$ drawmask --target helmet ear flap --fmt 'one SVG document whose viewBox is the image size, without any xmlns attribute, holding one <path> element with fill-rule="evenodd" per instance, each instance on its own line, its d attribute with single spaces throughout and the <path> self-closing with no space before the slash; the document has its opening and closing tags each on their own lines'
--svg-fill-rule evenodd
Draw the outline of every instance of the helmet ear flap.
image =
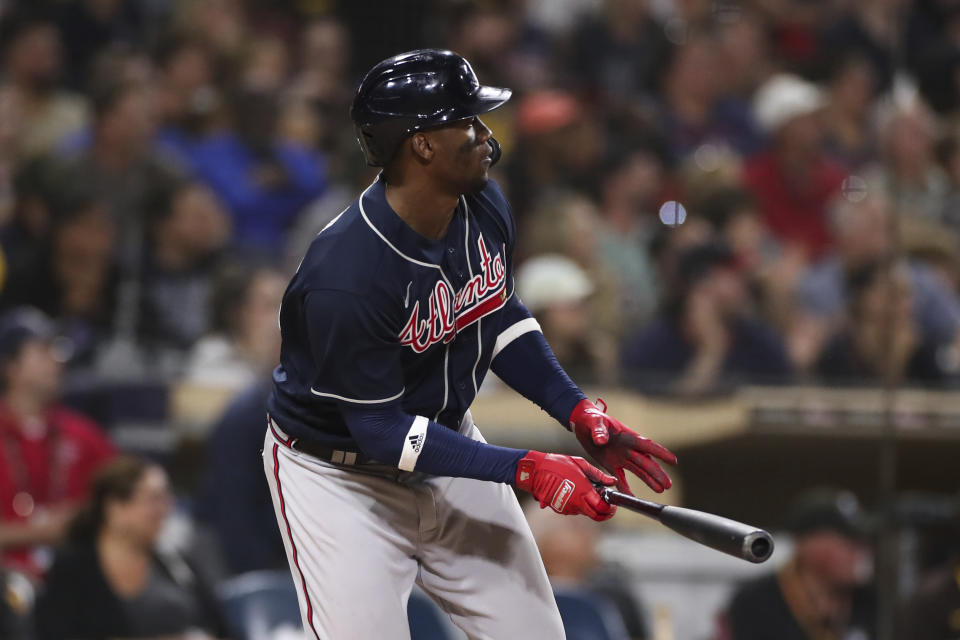
<svg viewBox="0 0 960 640">
<path fill-rule="evenodd" d="M 396 119 L 397 120 L 388 120 L 377 124 L 356 128 L 358 142 L 369 166 L 383 167 L 394 157 L 402 141 L 408 136 L 413 126 L 409 121 Z"/>
<path fill-rule="evenodd" d="M 356 130 L 358 142 L 368 165 L 374 167 L 381 167 L 385 164 L 381 147 L 373 133 L 369 130 L 357 127 Z"/>
</svg>

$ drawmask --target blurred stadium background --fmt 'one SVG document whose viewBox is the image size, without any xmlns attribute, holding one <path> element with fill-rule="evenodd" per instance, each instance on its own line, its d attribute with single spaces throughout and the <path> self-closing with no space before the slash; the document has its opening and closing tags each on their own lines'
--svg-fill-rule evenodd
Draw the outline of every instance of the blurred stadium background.
<svg viewBox="0 0 960 640">
<path fill-rule="evenodd" d="M 121 594 L 115 579 L 60 572 L 50 566 L 57 546 L 76 543 L 74 521 L 95 470 L 123 451 L 160 466 L 115 468 L 107 479 L 108 529 L 138 522 L 139 496 L 153 485 L 163 532 L 141 531 L 143 539 L 189 560 L 197 581 L 219 594 L 219 623 L 127 629 L 129 637 L 182 636 L 192 626 L 214 637 L 293 637 L 290 583 L 258 457 L 269 374 L 278 357 L 277 307 L 284 287 L 312 236 L 376 176 L 362 161 L 347 112 L 362 71 L 386 56 L 426 45 L 453 49 L 470 60 L 483 83 L 514 88 L 513 100 L 484 119 L 504 146 L 504 158 L 493 172 L 512 202 L 521 237 L 517 286 L 567 371 L 626 423 L 671 448 L 681 459 L 667 501 L 744 520 L 774 530 L 779 546 L 770 566 L 755 567 L 712 553 L 625 512 L 600 527 L 532 509 L 530 517 L 567 619 L 570 637 L 672 640 L 960 638 L 957 505 L 960 468 L 960 3 L 950 0 L 411 0 L 388 2 L 317 0 L 0 0 L 0 548 L 3 554 L 2 638 L 33 638 L 30 613 L 70 621 L 70 602 L 102 582 L 106 600 L 129 613 L 154 606 Z M 575 440 L 527 402 L 488 378 L 473 412 L 487 439 L 501 444 L 575 453 Z M 422 596 L 414 595 L 415 639 L 455 637 Z M 51 625 L 40 624 L 39 638 L 62 637 Z"/>
</svg>

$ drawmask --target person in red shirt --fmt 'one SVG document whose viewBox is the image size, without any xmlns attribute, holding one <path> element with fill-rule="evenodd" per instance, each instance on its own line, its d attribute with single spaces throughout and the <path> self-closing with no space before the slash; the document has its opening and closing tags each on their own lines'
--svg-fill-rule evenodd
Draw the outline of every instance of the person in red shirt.
<svg viewBox="0 0 960 640">
<path fill-rule="evenodd" d="M 77 505 L 86 498 L 89 482 L 94 472 L 115 453 L 113 446 L 95 423 L 58 403 L 62 367 L 51 322 L 40 311 L 17 308 L 0 318 L 0 549 L 3 565 L 39 579 L 49 561 L 49 546 L 59 541 Z"/>
<path fill-rule="evenodd" d="M 754 196 L 763 214 L 767 226 L 782 243 L 803 249 L 808 259 L 817 260 L 832 244 L 826 211 L 831 200 L 839 193 L 847 172 L 840 166 L 831 161 L 823 149 L 823 130 L 819 119 L 824 100 L 820 89 L 811 83 L 789 74 L 780 74 L 773 77 L 758 90 L 755 102 L 755 113 L 757 120 L 770 136 L 770 149 L 749 160 L 744 169 L 744 184 Z"/>
</svg>

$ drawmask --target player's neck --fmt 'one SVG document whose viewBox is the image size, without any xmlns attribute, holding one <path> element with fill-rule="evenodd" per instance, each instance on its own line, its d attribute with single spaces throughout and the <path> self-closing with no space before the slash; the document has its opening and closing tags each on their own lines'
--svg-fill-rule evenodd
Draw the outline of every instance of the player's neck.
<svg viewBox="0 0 960 640">
<path fill-rule="evenodd" d="M 435 241 L 442 239 L 445 235 L 460 196 L 443 194 L 430 185 L 407 180 L 398 184 L 387 183 L 385 193 L 388 204 L 409 227 L 425 238 Z"/>
</svg>

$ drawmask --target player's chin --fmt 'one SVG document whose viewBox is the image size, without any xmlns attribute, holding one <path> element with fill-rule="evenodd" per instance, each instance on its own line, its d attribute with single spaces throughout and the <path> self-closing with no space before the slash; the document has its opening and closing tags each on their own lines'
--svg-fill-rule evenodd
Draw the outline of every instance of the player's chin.
<svg viewBox="0 0 960 640">
<path fill-rule="evenodd" d="M 487 186 L 489 179 L 488 171 L 485 165 L 480 173 L 470 184 L 466 192 L 470 194 L 476 194 L 483 190 Z"/>
</svg>

